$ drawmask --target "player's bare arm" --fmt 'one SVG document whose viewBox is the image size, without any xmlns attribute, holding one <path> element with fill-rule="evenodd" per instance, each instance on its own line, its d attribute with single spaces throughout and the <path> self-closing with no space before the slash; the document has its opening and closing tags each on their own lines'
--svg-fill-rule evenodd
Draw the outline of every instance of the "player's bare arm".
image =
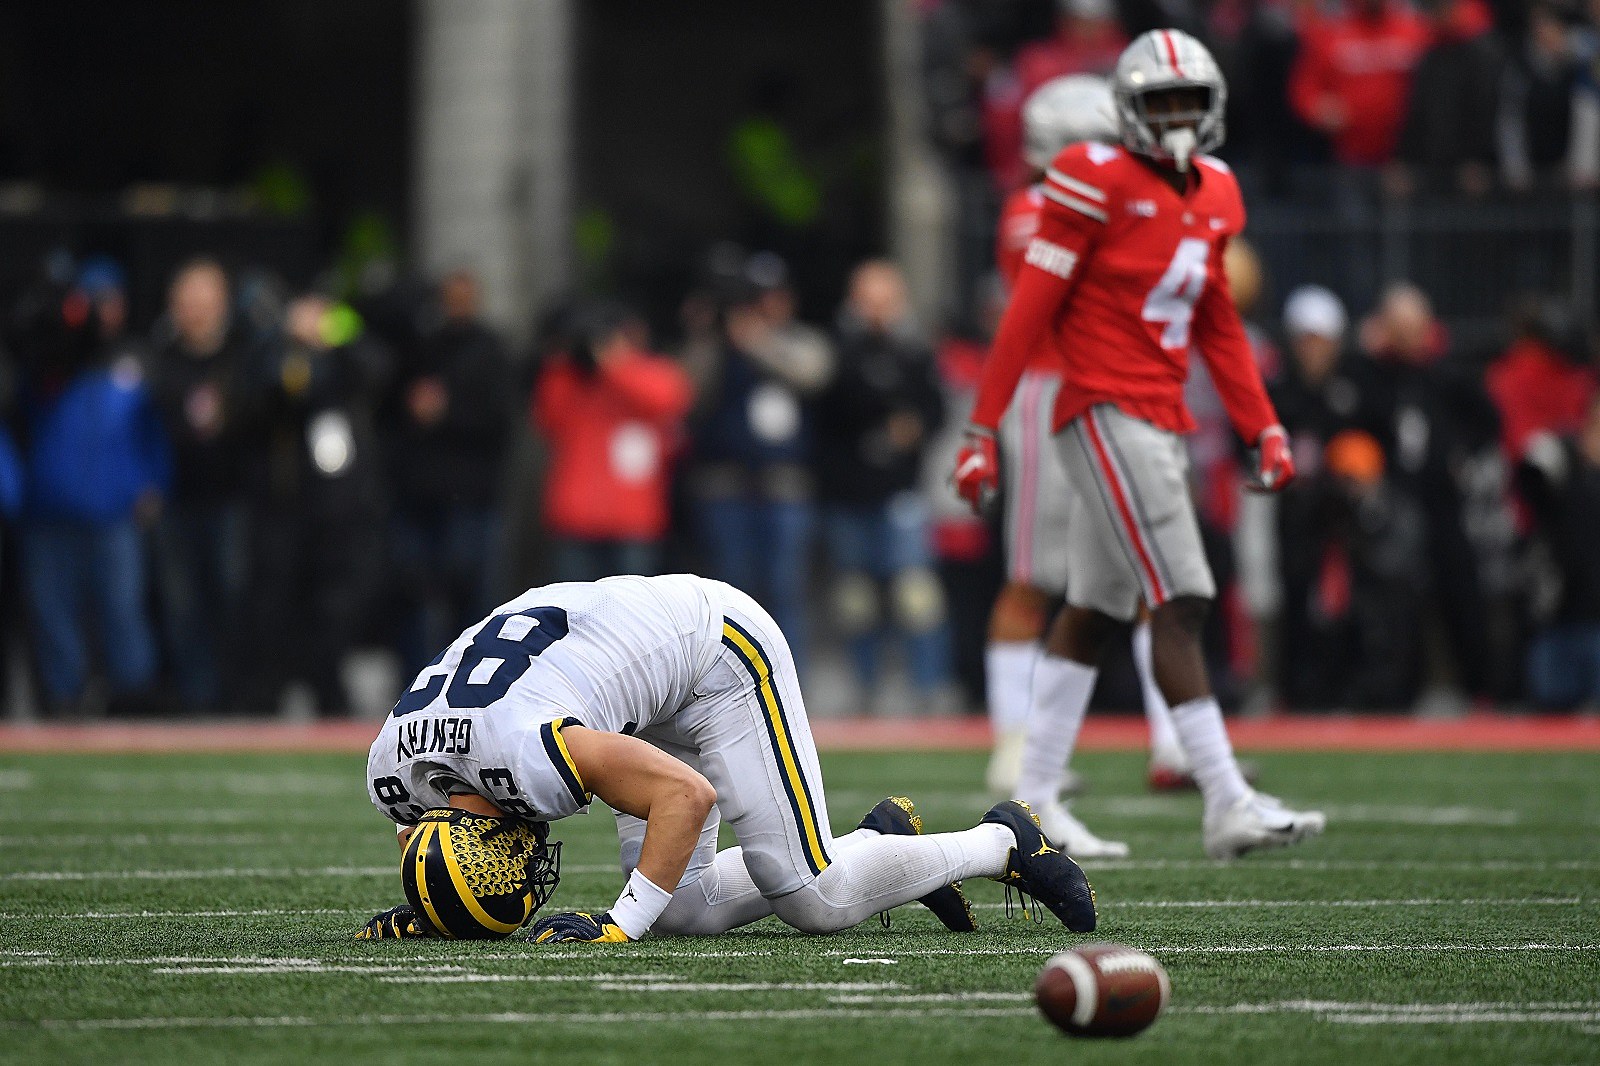
<svg viewBox="0 0 1600 1066">
<path fill-rule="evenodd" d="M 585 788 L 613 809 L 645 820 L 648 825 L 637 870 L 654 884 L 670 892 L 682 878 L 707 817 L 716 801 L 716 791 L 707 779 L 687 764 L 636 738 L 570 726 L 562 734 Z"/>
</svg>

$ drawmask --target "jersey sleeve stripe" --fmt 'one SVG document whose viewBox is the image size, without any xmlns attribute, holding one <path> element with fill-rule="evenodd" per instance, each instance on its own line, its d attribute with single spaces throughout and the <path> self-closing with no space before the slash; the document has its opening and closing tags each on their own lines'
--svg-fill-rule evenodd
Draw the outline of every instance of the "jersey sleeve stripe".
<svg viewBox="0 0 1600 1066">
<path fill-rule="evenodd" d="M 1087 183 L 1072 177 L 1052 168 L 1046 171 L 1047 180 L 1061 186 L 1065 191 L 1073 193 L 1103 205 L 1107 202 L 1107 194 L 1102 190 Z"/>
<path fill-rule="evenodd" d="M 593 796 L 585 790 L 581 777 L 559 731 L 567 725 L 582 725 L 577 718 L 567 717 L 555 722 L 548 722 L 540 727 L 540 736 L 547 754 L 568 790 L 580 807 L 588 806 Z"/>
<path fill-rule="evenodd" d="M 819 874 L 831 864 L 815 812 L 815 803 L 792 742 L 786 714 L 772 674 L 771 661 L 755 638 L 731 618 L 725 618 L 723 643 L 752 677 L 763 711 L 768 735 L 803 846 L 806 862 L 813 874 Z"/>
<path fill-rule="evenodd" d="M 1078 197 L 1066 194 L 1052 187 L 1047 186 L 1044 190 L 1045 196 L 1057 203 L 1076 211 L 1102 223 L 1106 223 L 1110 220 L 1107 212 Z"/>
</svg>

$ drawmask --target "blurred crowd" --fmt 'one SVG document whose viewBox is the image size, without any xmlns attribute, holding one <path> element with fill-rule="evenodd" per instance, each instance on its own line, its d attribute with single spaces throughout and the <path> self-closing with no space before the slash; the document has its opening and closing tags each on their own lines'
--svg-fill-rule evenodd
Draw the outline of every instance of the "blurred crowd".
<svg viewBox="0 0 1600 1066">
<path fill-rule="evenodd" d="M 132 286 L 114 258 L 53 254 L 30 281 L 0 295 L 0 670 L 23 667 L 45 715 L 276 711 L 297 685 L 329 716 L 354 707 L 348 662 L 356 649 L 385 649 L 408 679 L 460 630 L 530 583 L 692 570 L 746 588 L 775 615 L 803 665 L 829 656 L 854 685 L 843 706 L 869 711 L 909 696 L 919 708 L 980 703 L 985 622 L 1002 574 L 994 528 L 956 499 L 946 480 L 1003 298 L 992 267 L 998 197 L 1022 182 L 1020 106 L 1033 87 L 1062 73 L 1107 71 L 1130 36 L 1159 24 L 1186 27 L 1211 42 L 1230 79 L 1228 151 L 1253 202 L 1297 199 L 1346 222 L 1373 200 L 1494 198 L 1594 190 L 1600 178 L 1600 4 L 1474 0 L 930 0 L 922 5 L 928 120 L 958 192 L 959 266 L 945 324 L 918 321 L 898 266 L 868 258 L 841 279 L 800 259 L 725 243 L 710 247 L 688 289 L 656 283 L 621 300 L 573 296 L 540 311 L 525 344 L 486 323 L 472 271 L 296 289 L 220 250 Z M 1275 499 L 1242 493 L 1238 444 L 1199 363 L 1190 383 L 1192 484 L 1221 593 L 1207 648 L 1219 695 L 1298 709 L 1400 709 L 1437 703 L 1600 707 L 1600 357 L 1580 300 L 1535 294 L 1516 301 L 1497 340 L 1454 337 L 1418 283 L 1379 285 L 1372 261 L 1335 266 L 1327 284 L 1274 293 L 1245 241 L 1230 249 L 1231 286 L 1293 445 L 1301 478 Z M 1132 706 L 1112 667 L 1102 699 Z M 137 307 L 129 293 L 165 292 L 160 306 Z"/>
<path fill-rule="evenodd" d="M 1001 304 L 992 287 L 977 329 L 931 338 L 914 319 L 901 271 L 883 259 L 856 266 L 832 323 L 801 321 L 786 263 L 773 254 L 717 245 L 663 343 L 625 302 L 579 298 L 548 309 L 521 353 L 481 319 L 477 279 L 465 270 L 349 303 L 196 258 L 175 270 L 153 329 L 132 332 L 126 281 L 112 259 L 52 260 L 50 273 L 12 298 L 5 320 L 0 455 L 4 618 L 48 714 L 276 711 L 291 683 L 305 686 L 324 715 L 351 709 L 345 661 L 355 648 L 389 648 L 408 678 L 464 627 L 529 582 L 692 569 L 747 588 L 772 611 L 805 663 L 819 637 L 849 665 L 861 709 L 881 697 L 887 662 L 898 661 L 920 706 L 979 699 L 984 620 L 1000 578 L 993 530 L 952 495 L 944 479 Z M 1242 241 L 1229 258 L 1234 290 L 1293 444 L 1302 478 L 1277 499 L 1243 494 L 1237 445 L 1202 371 L 1191 380 L 1193 485 L 1223 595 L 1209 649 L 1220 690 L 1300 708 L 1406 708 L 1443 689 L 1467 700 L 1564 708 L 1600 702 L 1600 423 L 1594 339 L 1561 300 L 1531 297 L 1517 307 L 1506 346 L 1458 351 L 1421 290 L 1401 283 L 1356 315 L 1325 288 L 1295 290 L 1278 317 L 1262 313 L 1260 265 Z M 542 443 L 540 462 L 511 462 L 522 424 Z M 518 493 L 536 501 L 524 529 L 507 521 Z M 531 565 L 514 566 L 514 545 L 532 542 Z"/>
<path fill-rule="evenodd" d="M 1218 58 L 1229 85 L 1227 157 L 1253 194 L 1286 195 L 1296 191 L 1293 170 L 1331 162 L 1394 197 L 1418 192 L 1477 197 L 1499 190 L 1593 189 L 1600 180 L 1600 4 L 1575 0 L 933 0 L 926 4 L 926 91 L 935 138 L 951 161 L 965 170 L 984 173 L 994 188 L 1008 191 L 1027 177 L 1021 158 L 1021 106 L 1030 93 L 1051 78 L 1075 73 L 1109 74 L 1123 46 L 1140 32 L 1164 26 L 1186 30 L 1203 40 Z"/>
<path fill-rule="evenodd" d="M 290 684 L 306 686 L 321 714 L 345 714 L 354 704 L 344 666 L 355 648 L 390 648 L 408 678 L 466 626 L 528 582 L 695 569 L 756 591 L 805 655 L 811 592 L 824 579 L 832 586 L 825 608 L 868 702 L 879 686 L 888 643 L 899 643 L 920 699 L 948 699 L 952 650 L 923 480 L 925 453 L 946 419 L 936 359 L 914 325 L 901 272 L 883 260 L 859 264 L 831 329 L 800 322 L 786 263 L 774 256 L 721 247 L 683 303 L 679 336 L 663 355 L 643 318 L 624 303 L 595 298 L 564 302 L 541 315 L 531 352 L 517 352 L 481 318 L 478 281 L 466 270 L 346 302 L 315 292 L 294 293 L 256 270 L 231 274 L 217 259 L 197 258 L 175 269 L 152 329 L 132 331 L 127 280 L 113 259 L 56 257 L 7 307 L 0 375 L 0 496 L 6 519 L 0 550 L 7 631 L 26 641 L 33 684 L 47 715 L 277 710 Z M 523 422 L 542 444 L 543 462 L 507 465 Z M 536 528 L 507 528 L 510 500 L 535 495 Z M 535 541 L 534 563 L 515 572 L 515 545 Z M 819 537 L 829 577 L 815 578 Z"/>
<path fill-rule="evenodd" d="M 1028 179 L 1021 152 L 1023 101 L 1046 80 L 1068 74 L 1109 74 L 1123 46 L 1137 34 L 1166 25 L 1189 31 L 1209 46 L 1227 80 L 1226 142 L 1219 154 L 1233 167 L 1253 211 L 1298 212 L 1337 257 L 1339 294 L 1366 305 L 1378 296 L 1377 252 L 1362 241 L 1399 229 L 1420 205 L 1453 209 L 1451 225 L 1489 225 L 1515 211 L 1557 211 L 1538 249 L 1509 244 L 1484 277 L 1512 276 L 1517 284 L 1556 285 L 1560 256 L 1553 249 L 1571 223 L 1558 214 L 1570 195 L 1591 195 L 1600 185 L 1600 2 L 1572 0 L 931 0 L 923 5 L 925 99 L 929 133 L 955 194 L 960 236 L 954 304 L 961 317 L 974 315 L 1001 199 Z M 1263 248 L 1281 269 L 1291 251 Z"/>
</svg>

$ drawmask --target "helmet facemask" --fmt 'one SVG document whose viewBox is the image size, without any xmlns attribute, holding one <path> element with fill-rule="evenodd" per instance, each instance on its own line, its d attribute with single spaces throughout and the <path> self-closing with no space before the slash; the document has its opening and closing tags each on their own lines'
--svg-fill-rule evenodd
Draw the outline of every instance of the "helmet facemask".
<svg viewBox="0 0 1600 1066">
<path fill-rule="evenodd" d="M 1187 171 L 1194 155 L 1201 151 L 1200 130 L 1213 115 L 1212 88 L 1204 85 L 1173 85 L 1158 87 L 1130 94 L 1132 107 L 1139 121 L 1149 133 L 1151 142 L 1161 151 L 1152 155 L 1172 162 L 1179 172 Z"/>
</svg>

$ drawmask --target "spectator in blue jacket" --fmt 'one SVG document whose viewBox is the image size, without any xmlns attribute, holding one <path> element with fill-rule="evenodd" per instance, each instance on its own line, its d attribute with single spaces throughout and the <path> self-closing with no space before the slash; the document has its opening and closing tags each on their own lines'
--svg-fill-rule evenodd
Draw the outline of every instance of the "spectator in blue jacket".
<svg viewBox="0 0 1600 1066">
<path fill-rule="evenodd" d="M 86 704 L 92 646 L 101 649 L 114 709 L 138 707 L 155 681 L 157 657 L 146 607 L 146 564 L 141 527 L 154 517 L 169 475 L 168 447 L 143 382 L 140 360 L 125 338 L 126 298 L 121 272 L 110 260 L 90 260 L 72 287 L 44 286 L 28 296 L 17 351 L 23 370 L 20 406 L 26 476 L 21 528 L 22 569 L 45 703 L 54 713 L 75 712 Z"/>
<path fill-rule="evenodd" d="M 720 296 L 720 330 L 710 321 L 685 344 L 684 363 L 695 383 L 697 400 L 690 484 L 707 572 L 751 593 L 769 610 L 784 632 L 799 662 L 805 660 L 804 599 L 809 573 L 809 551 L 815 520 L 810 402 L 827 384 L 834 371 L 835 355 L 828 335 L 797 320 L 785 263 L 772 253 L 759 253 L 747 262 L 743 278 L 729 282 Z"/>
<path fill-rule="evenodd" d="M 0 520 L 8 521 L 16 517 L 21 507 L 23 492 L 23 475 L 22 460 L 10 435 L 4 427 L 0 425 Z"/>
</svg>

